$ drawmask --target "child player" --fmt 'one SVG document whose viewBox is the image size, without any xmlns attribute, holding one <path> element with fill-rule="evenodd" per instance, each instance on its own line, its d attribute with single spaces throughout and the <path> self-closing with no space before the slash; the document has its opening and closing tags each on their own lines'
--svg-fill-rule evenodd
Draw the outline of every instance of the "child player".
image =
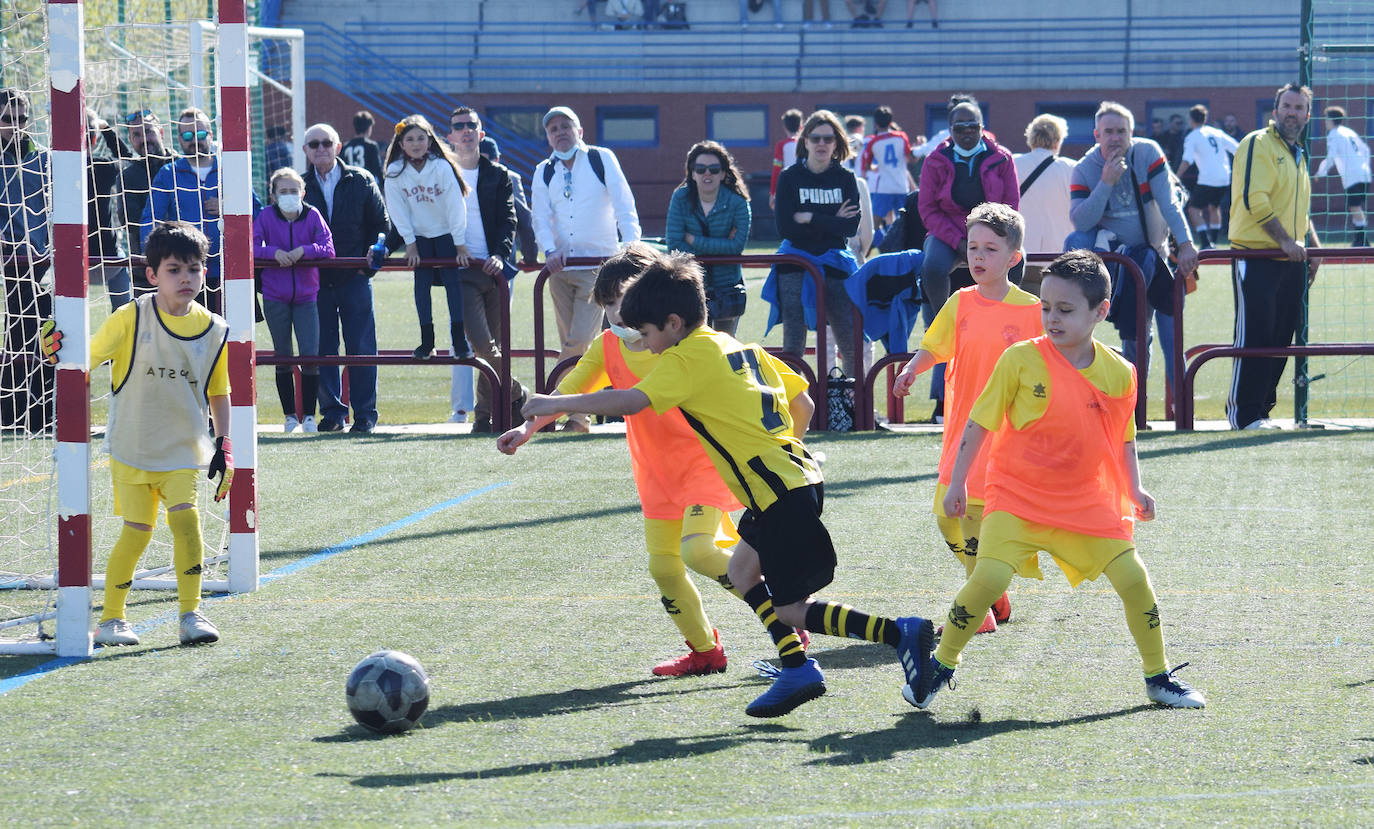
<svg viewBox="0 0 1374 829">
<path fill-rule="evenodd" d="M 956 293 L 940 310 L 923 337 L 917 355 L 907 363 L 894 382 L 894 395 L 906 397 L 917 376 L 939 363 L 948 361 L 945 378 L 946 417 L 933 511 L 947 545 L 971 576 L 977 559 L 984 494 L 985 450 L 975 457 L 967 477 L 968 505 L 965 515 L 957 518 L 946 515 L 943 505 L 961 433 L 975 399 L 984 388 L 1001 353 L 1013 343 L 1042 333 L 1039 299 L 1009 282 L 1008 271 L 1020 261 L 1025 222 L 1018 210 L 1000 203 L 984 203 L 971 210 L 967 219 L 967 262 L 975 284 Z M 976 633 L 992 632 L 1010 617 L 1010 603 L 1005 593 L 994 603 Z"/>
<path fill-rule="evenodd" d="M 635 387 L 556 397 L 537 395 L 523 407 L 526 418 L 569 412 L 627 416 L 651 407 L 660 414 L 678 407 L 729 488 L 747 507 L 738 525 L 741 540 L 729 562 L 729 577 L 773 637 L 782 666 L 772 686 L 745 709 L 750 716 L 775 717 L 825 693 L 824 677 L 815 660 L 809 658 L 792 628 L 886 643 L 897 649 L 907 683 L 925 696 L 929 691 L 929 654 L 934 634 L 932 622 L 918 617 L 892 619 L 866 614 L 837 603 L 813 600 L 810 595 L 831 582 L 837 558 L 821 517 L 823 494 L 821 470 L 799 439 L 814 409 L 801 378 L 757 345 L 745 345 L 704 325 L 705 299 L 700 266 L 683 253 L 660 258 L 626 286 L 619 313 L 625 326 L 637 329 L 651 352 L 661 355 L 657 365 Z"/>
<path fill-rule="evenodd" d="M 991 434 L 981 543 L 974 571 L 956 596 L 928 673 L 935 678 L 926 694 L 909 687 L 903 694 L 917 708 L 927 708 L 941 685 L 950 684 L 961 653 L 975 632 L 975 625 L 1016 574 L 1043 579 L 1037 560 L 1039 551 L 1048 551 L 1073 585 L 1105 574 L 1122 601 L 1128 627 L 1141 654 L 1147 698 L 1170 707 L 1201 708 L 1206 704 L 1203 695 L 1175 677 L 1168 668 L 1156 595 L 1133 542 L 1133 516 L 1145 522 L 1155 517 L 1155 499 L 1141 487 L 1133 417 L 1137 389 L 1133 366 L 1092 337 L 1094 326 L 1107 315 L 1111 281 L 1101 260 L 1091 252 L 1076 250 L 1062 255 L 1046 268 L 1040 296 L 1045 335 L 1013 345 L 1003 353 L 967 421 L 944 501 L 946 515 L 964 516 L 969 502 L 967 482 L 978 454 Z"/>
<path fill-rule="evenodd" d="M 125 618 L 125 605 L 137 563 L 150 541 L 160 502 L 166 505 L 166 520 L 173 539 L 182 644 L 214 643 L 220 638 L 216 627 L 199 612 L 203 542 L 196 502 L 196 476 L 208 464 L 209 476 L 221 475 L 214 498 L 218 502 L 228 494 L 234 472 L 228 429 L 230 416 L 228 372 L 224 354 L 228 333 L 228 323 L 195 300 L 203 286 L 209 242 L 199 230 L 186 222 L 165 222 L 152 231 L 144 244 L 148 281 L 156 290 L 118 309 L 99 328 L 90 341 L 92 366 L 112 359 L 112 395 L 106 433 L 113 483 L 115 513 L 124 517 L 124 527 L 111 552 L 107 566 L 103 613 L 93 641 L 101 645 L 136 645 L 141 640 Z M 56 363 L 62 335 L 47 323 L 42 348 L 48 361 Z M 207 406 L 215 429 L 213 444 L 206 430 Z"/>
<path fill-rule="evenodd" d="M 681 676 L 717 673 L 726 670 L 726 654 L 703 608 L 701 596 L 686 572 L 685 565 L 732 590 L 727 573 L 730 547 L 738 538 L 728 512 L 742 508 L 722 480 L 680 412 L 673 408 L 660 415 L 646 410 L 625 417 L 633 473 L 643 511 L 650 572 L 659 589 L 663 606 L 686 640 L 690 652 L 655 666 L 651 673 L 661 676 Z M 602 333 L 599 346 L 590 347 L 559 385 L 557 394 L 573 394 L 610 386 L 617 389 L 630 389 L 651 371 L 660 358 L 646 348 L 637 330 L 621 326 L 619 309 L 623 284 L 655 261 L 659 253 L 643 243 L 633 243 L 600 266 L 593 290 L 593 299 L 604 308 L 610 328 Z M 499 436 L 498 450 L 510 455 L 556 417 L 546 415 L 529 420 Z"/>
</svg>

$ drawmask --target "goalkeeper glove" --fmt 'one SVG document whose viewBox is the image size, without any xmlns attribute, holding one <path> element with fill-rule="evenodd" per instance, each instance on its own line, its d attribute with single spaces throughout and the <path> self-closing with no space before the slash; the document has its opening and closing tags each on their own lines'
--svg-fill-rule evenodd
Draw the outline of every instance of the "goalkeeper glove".
<svg viewBox="0 0 1374 829">
<path fill-rule="evenodd" d="M 58 363 L 57 353 L 61 348 L 62 332 L 56 329 L 55 320 L 49 319 L 43 322 L 40 329 L 40 351 L 45 362 L 54 365 Z"/>
<path fill-rule="evenodd" d="M 220 475 L 220 480 L 214 495 L 214 502 L 220 502 L 226 497 L 230 489 L 234 473 L 231 440 L 226 436 L 222 436 L 215 439 L 215 452 L 209 465 L 207 475 L 209 479 L 213 480 L 217 471 Z"/>
</svg>

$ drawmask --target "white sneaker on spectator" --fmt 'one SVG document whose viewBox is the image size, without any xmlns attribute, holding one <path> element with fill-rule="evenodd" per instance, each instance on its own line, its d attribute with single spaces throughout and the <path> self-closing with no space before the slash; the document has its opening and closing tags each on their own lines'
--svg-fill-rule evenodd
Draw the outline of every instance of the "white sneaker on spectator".
<svg viewBox="0 0 1374 829">
<path fill-rule="evenodd" d="M 1262 418 L 1251 422 L 1242 428 L 1244 430 L 1278 430 L 1283 428 L 1268 418 Z"/>
<path fill-rule="evenodd" d="M 313 415 L 307 415 L 301 423 L 301 431 L 305 433 L 317 433 L 317 426 L 315 418 Z"/>
<path fill-rule="evenodd" d="M 293 433 L 299 430 L 301 425 L 299 420 L 294 416 L 287 416 L 284 425 L 284 433 Z"/>
<path fill-rule="evenodd" d="M 452 423 L 464 423 L 468 422 L 468 412 L 459 410 L 452 412 L 448 422 Z"/>
</svg>

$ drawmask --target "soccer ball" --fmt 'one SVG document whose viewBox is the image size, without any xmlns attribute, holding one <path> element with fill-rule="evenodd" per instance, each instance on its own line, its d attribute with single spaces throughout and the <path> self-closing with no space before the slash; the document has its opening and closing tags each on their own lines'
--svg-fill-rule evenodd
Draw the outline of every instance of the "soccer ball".
<svg viewBox="0 0 1374 829">
<path fill-rule="evenodd" d="M 401 733 L 413 727 L 427 709 L 429 701 L 429 680 L 422 666 L 411 656 L 395 650 L 379 650 L 360 661 L 351 672 L 346 683 L 346 699 L 350 712 L 356 721 L 371 730 L 384 733 Z"/>
</svg>

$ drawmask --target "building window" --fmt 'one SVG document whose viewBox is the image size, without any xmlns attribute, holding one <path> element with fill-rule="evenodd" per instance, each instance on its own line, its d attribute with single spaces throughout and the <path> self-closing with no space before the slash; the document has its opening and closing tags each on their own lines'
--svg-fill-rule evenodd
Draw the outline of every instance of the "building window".
<svg viewBox="0 0 1374 829">
<path fill-rule="evenodd" d="M 494 131 L 487 125 L 488 132 L 494 132 L 502 138 L 508 134 L 514 137 L 539 144 L 544 144 L 547 140 L 542 124 L 542 118 L 546 110 L 542 108 L 493 106 L 487 108 L 482 114 L 483 121 L 501 128 Z M 441 132 L 447 132 L 447 125 Z"/>
<path fill-rule="evenodd" d="M 597 107 L 597 142 L 609 146 L 636 147 L 658 147 L 658 106 L 622 106 L 620 107 Z"/>
<path fill-rule="evenodd" d="M 707 106 L 707 137 L 728 147 L 751 146 L 768 146 L 768 135 L 767 122 L 768 110 L 766 106 Z"/>
<path fill-rule="evenodd" d="M 1095 114 L 1100 104 L 1093 102 L 1038 102 L 1036 106 L 1036 114 L 1051 114 L 1064 118 L 1068 125 L 1068 133 L 1064 140 L 1064 144 L 1090 146 L 1094 144 Z"/>
</svg>

